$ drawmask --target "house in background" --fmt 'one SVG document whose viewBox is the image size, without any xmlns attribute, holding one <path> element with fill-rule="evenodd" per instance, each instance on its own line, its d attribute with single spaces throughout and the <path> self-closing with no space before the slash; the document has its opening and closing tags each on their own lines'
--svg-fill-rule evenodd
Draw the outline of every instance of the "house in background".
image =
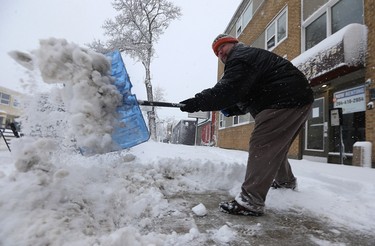
<svg viewBox="0 0 375 246">
<path fill-rule="evenodd" d="M 19 104 L 22 94 L 16 91 L 0 86 L 0 129 L 1 133 L 0 140 L 0 150 L 6 149 L 8 148 L 10 152 L 10 140 L 15 137 L 19 137 L 19 130 L 20 132 L 19 124 L 17 124 L 17 119 L 21 114 L 21 110 Z"/>
<path fill-rule="evenodd" d="M 16 91 L 0 86 L 0 128 L 8 128 L 10 123 L 17 121 L 16 119 L 21 115 L 21 111 L 19 105 L 20 99 L 22 96 L 22 94 Z"/>
<path fill-rule="evenodd" d="M 194 145 L 195 145 L 196 120 L 181 120 L 174 126 L 172 130 L 171 143 L 175 144 Z"/>
<path fill-rule="evenodd" d="M 312 113 L 303 130 L 292 145 L 289 154 L 289 158 L 303 158 L 332 163 L 339 163 L 352 164 L 353 152 L 353 143 L 365 141 L 372 144 L 372 164 L 374 168 L 375 148 L 375 110 L 372 106 L 375 100 L 375 20 L 373 16 L 375 5 L 374 0 L 281 0 L 277 1 L 269 0 L 243 0 L 237 9 L 226 28 L 225 33 L 231 34 L 247 45 L 269 50 L 291 61 L 307 76 L 314 91 L 315 100 Z M 217 146 L 225 148 L 248 150 L 248 141 L 254 126 L 254 120 L 249 114 L 235 117 L 225 117 L 219 112 L 215 112 L 217 120 L 216 126 Z M 342 109 L 341 126 L 332 124 L 331 117 L 332 109 Z M 219 61 L 218 66 L 218 79 L 222 78 L 224 65 Z"/>
<path fill-rule="evenodd" d="M 198 122 L 197 133 L 197 138 L 196 143 L 197 145 L 210 146 L 215 146 L 217 138 L 215 134 L 216 130 L 216 114 L 214 113 L 209 113 L 209 118 L 202 121 Z"/>
</svg>

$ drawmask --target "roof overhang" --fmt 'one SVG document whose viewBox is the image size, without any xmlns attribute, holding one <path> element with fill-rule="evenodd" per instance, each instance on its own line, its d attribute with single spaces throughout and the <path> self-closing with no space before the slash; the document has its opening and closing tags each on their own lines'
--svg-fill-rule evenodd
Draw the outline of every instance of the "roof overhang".
<svg viewBox="0 0 375 246">
<path fill-rule="evenodd" d="M 338 77 L 344 75 L 362 68 L 365 66 L 365 56 L 367 49 L 367 28 L 365 25 L 357 24 L 350 24 L 313 47 L 292 60 L 292 63 L 304 73 L 312 86 L 315 86 Z"/>
</svg>

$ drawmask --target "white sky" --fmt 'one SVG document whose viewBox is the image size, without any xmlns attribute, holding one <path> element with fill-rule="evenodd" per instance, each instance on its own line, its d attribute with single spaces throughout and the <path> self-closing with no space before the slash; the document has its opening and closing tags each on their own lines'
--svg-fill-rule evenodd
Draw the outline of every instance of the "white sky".
<svg viewBox="0 0 375 246">
<path fill-rule="evenodd" d="M 241 1 L 242 0 L 188 0 L 171 0 L 174 4 L 182 8 L 182 15 L 179 20 L 175 20 L 161 37 L 156 47 L 157 55 L 152 64 L 152 82 L 154 87 L 159 86 L 165 90 L 166 101 L 178 102 L 192 96 L 204 89 L 212 86 L 216 83 L 217 65 L 217 60 L 211 49 L 211 43 L 218 34 L 223 32 Z M 24 69 L 17 64 L 7 53 L 12 50 L 29 51 L 39 48 L 39 40 L 52 37 L 64 39 L 82 46 L 86 43 L 90 43 L 94 39 L 104 39 L 102 25 L 106 19 L 114 17 L 116 13 L 113 9 L 109 0 L 98 0 L 94 2 L 89 0 L 0 0 L 0 35 L 3 39 L 0 43 L 0 62 L 2 70 L 0 74 L 0 85 L 8 88 L 22 91 L 21 87 L 20 78 L 25 78 Z M 132 93 L 137 95 L 138 99 L 146 99 L 146 94 L 143 82 L 144 76 L 144 70 L 140 64 L 136 64 L 131 60 L 125 58 L 125 63 L 133 85 Z M 177 118 L 187 118 L 187 114 L 182 112 L 178 109 L 159 108 L 159 113 L 161 117 L 173 116 Z"/>
</svg>

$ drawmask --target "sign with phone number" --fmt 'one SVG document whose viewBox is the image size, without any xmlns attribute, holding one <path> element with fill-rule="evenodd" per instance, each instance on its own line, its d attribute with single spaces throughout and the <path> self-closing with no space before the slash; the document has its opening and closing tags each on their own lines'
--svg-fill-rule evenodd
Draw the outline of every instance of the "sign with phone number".
<svg viewBox="0 0 375 246">
<path fill-rule="evenodd" d="M 343 114 L 347 114 L 351 113 L 364 111 L 366 110 L 365 95 L 365 87 L 363 86 L 359 86 L 361 87 L 357 87 L 341 91 L 334 93 L 334 99 L 333 97 L 334 104 L 334 108 L 342 108 L 343 112 Z"/>
</svg>

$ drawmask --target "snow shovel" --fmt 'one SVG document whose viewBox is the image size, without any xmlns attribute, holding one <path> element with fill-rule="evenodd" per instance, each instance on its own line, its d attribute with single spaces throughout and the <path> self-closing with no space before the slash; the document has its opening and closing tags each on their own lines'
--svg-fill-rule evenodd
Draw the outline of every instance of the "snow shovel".
<svg viewBox="0 0 375 246">
<path fill-rule="evenodd" d="M 113 141 L 122 149 L 130 148 L 141 143 L 148 141 L 150 135 L 141 112 L 139 105 L 158 107 L 181 107 L 185 104 L 162 102 L 156 102 L 137 100 L 136 95 L 131 94 L 132 85 L 127 72 L 120 53 L 118 50 L 107 54 L 107 55 L 111 60 L 111 75 L 116 79 L 114 84 L 123 96 L 123 104 L 117 108 L 118 118 L 120 123 L 118 127 L 117 126 L 112 134 Z"/>
</svg>

